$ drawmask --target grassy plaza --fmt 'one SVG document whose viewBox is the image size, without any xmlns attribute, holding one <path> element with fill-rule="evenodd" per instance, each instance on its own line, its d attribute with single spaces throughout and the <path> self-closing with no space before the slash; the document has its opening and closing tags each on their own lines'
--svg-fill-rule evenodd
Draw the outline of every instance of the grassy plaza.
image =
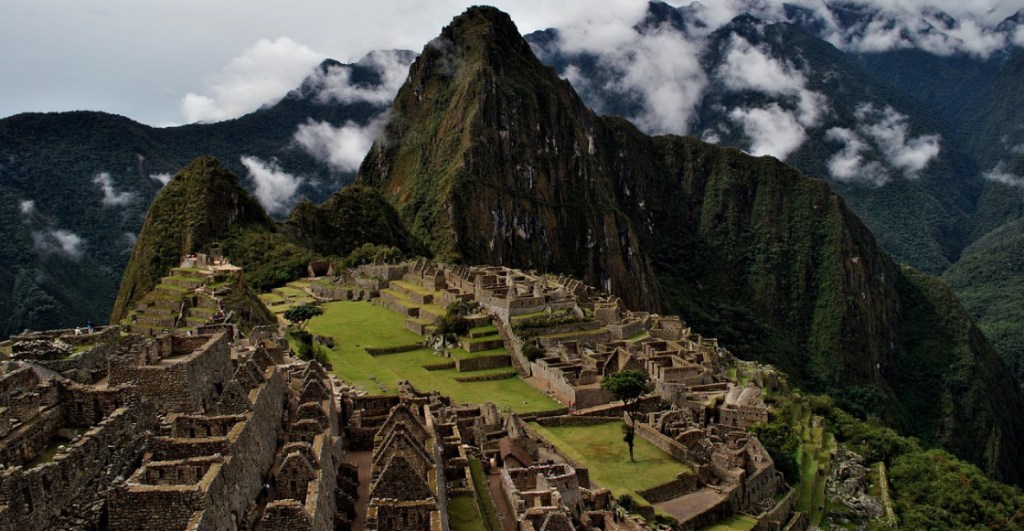
<svg viewBox="0 0 1024 531">
<path fill-rule="evenodd" d="M 630 462 L 627 445 L 623 441 L 622 422 L 610 422 L 591 426 L 570 426 L 544 427 L 534 423 L 530 424 L 543 436 L 571 457 L 577 460 L 588 468 L 592 480 L 599 485 L 609 489 L 617 497 L 627 494 L 639 500 L 644 499 L 635 492 L 673 481 L 680 472 L 692 472 L 690 466 L 675 459 L 639 436 L 635 438 L 635 462 Z"/>
<path fill-rule="evenodd" d="M 497 380 L 474 382 L 459 382 L 454 379 L 461 376 L 512 372 L 511 368 L 459 373 L 455 369 L 427 370 L 423 366 L 452 361 L 435 355 L 430 349 L 422 348 L 408 352 L 373 356 L 367 353 L 365 349 L 417 344 L 422 342 L 422 337 L 404 328 L 404 317 L 377 305 L 366 302 L 341 301 L 322 304 L 324 314 L 311 320 L 307 328 L 311 333 L 333 337 L 335 345 L 328 354 L 336 373 L 344 380 L 358 386 L 373 394 L 397 392 L 397 381 L 408 380 L 420 391 L 437 390 L 459 402 L 481 403 L 492 402 L 501 407 L 507 407 L 516 412 L 529 412 L 555 409 L 563 406 L 527 384 L 517 376 Z M 385 385 L 388 390 L 382 391 L 378 385 Z"/>
</svg>

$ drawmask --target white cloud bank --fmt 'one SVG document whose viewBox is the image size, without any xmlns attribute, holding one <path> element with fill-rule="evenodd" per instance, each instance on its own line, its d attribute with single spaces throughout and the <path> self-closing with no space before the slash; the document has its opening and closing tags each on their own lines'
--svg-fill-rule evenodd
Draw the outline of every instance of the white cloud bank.
<svg viewBox="0 0 1024 531">
<path fill-rule="evenodd" d="M 838 127 L 829 129 L 826 136 L 830 140 L 843 143 L 844 147 L 829 160 L 828 165 L 831 175 L 838 180 L 867 182 L 880 186 L 888 182 L 893 172 L 902 173 L 904 177 L 914 179 L 940 152 L 940 136 L 936 134 L 911 137 L 906 116 L 887 106 L 881 110 L 870 104 L 863 104 L 856 109 L 855 116 L 859 123 L 856 131 Z M 873 160 L 867 160 L 874 153 Z"/>
<path fill-rule="evenodd" d="M 730 112 L 729 118 L 742 126 L 744 132 L 751 142 L 749 152 L 755 156 L 771 155 L 783 160 L 800 147 L 806 138 L 806 132 L 804 127 L 791 112 L 782 108 L 775 102 L 764 108 L 742 109 L 735 109 Z"/>
<path fill-rule="evenodd" d="M 80 259 L 83 251 L 82 248 L 85 240 L 76 234 L 70 231 L 62 229 L 55 230 L 32 231 L 33 246 L 40 255 L 61 255 L 72 260 L 76 261 Z"/>
<path fill-rule="evenodd" d="M 992 169 L 982 174 L 983 178 L 1010 186 L 1021 188 L 1024 188 L 1024 176 L 1020 176 L 1006 171 L 1004 162 L 1000 162 Z"/>
<path fill-rule="evenodd" d="M 169 173 L 157 173 L 155 174 L 151 174 L 149 177 L 161 183 L 161 187 L 165 186 L 169 183 L 173 176 Z"/>
<path fill-rule="evenodd" d="M 103 194 L 101 201 L 103 205 L 108 207 L 117 206 L 124 206 L 132 202 L 135 197 L 135 193 L 126 191 L 118 192 L 115 188 L 111 177 L 108 172 L 100 172 L 93 179 L 93 183 L 99 187 Z"/>
<path fill-rule="evenodd" d="M 249 178 L 254 182 L 256 198 L 267 211 L 272 214 L 287 212 L 296 203 L 296 192 L 304 179 L 293 175 L 282 170 L 276 161 L 265 162 L 256 157 L 248 156 L 243 156 L 239 159 L 249 172 Z"/>
<path fill-rule="evenodd" d="M 602 64 L 617 73 L 602 88 L 636 97 L 643 107 L 640 113 L 629 117 L 638 127 L 652 134 L 671 133 L 686 133 L 707 84 L 707 77 L 698 59 L 704 42 L 688 39 L 686 35 L 666 25 L 638 30 L 633 27 L 643 18 L 647 4 L 643 2 L 612 2 L 599 9 L 582 9 L 558 27 L 559 32 L 556 47 L 566 53 L 587 53 L 599 56 Z M 574 70 L 569 70 L 565 74 L 569 81 L 578 85 L 582 81 Z"/>
<path fill-rule="evenodd" d="M 316 99 L 322 103 L 336 102 L 345 103 L 364 101 L 377 104 L 390 104 L 407 77 L 410 65 L 415 55 L 389 50 L 371 52 L 357 64 L 375 69 L 380 75 L 381 81 L 380 85 L 366 85 L 354 84 L 351 80 L 352 67 L 345 65 L 333 65 L 326 70 L 316 69 L 311 78 L 309 87 L 316 92 Z"/>
<path fill-rule="evenodd" d="M 279 100 L 288 92 L 296 87 L 325 56 L 286 37 L 282 37 L 275 40 L 262 39 L 229 62 L 207 87 L 207 96 L 189 92 L 182 100 L 181 107 L 187 122 L 213 122 L 236 118 L 261 107 Z"/>
<path fill-rule="evenodd" d="M 326 122 L 310 120 L 298 127 L 294 135 L 295 141 L 305 150 L 314 157 L 341 171 L 356 171 L 382 128 L 386 117 L 382 115 L 363 126 L 350 121 L 341 127 L 336 127 Z"/>
</svg>

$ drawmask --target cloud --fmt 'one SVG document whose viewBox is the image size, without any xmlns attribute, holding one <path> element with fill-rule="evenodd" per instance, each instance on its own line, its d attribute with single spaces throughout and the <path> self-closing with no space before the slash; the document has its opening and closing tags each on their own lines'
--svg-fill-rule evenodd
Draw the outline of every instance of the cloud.
<svg viewBox="0 0 1024 531">
<path fill-rule="evenodd" d="M 372 52 L 359 61 L 359 65 L 370 67 L 380 75 L 380 84 L 365 84 L 353 83 L 351 79 L 352 67 L 345 65 L 332 65 L 325 71 L 317 68 L 305 88 L 315 91 L 316 99 L 322 103 L 334 102 L 345 103 L 363 101 L 379 104 L 390 104 L 408 75 L 409 67 L 415 58 L 414 54 L 393 50 Z"/>
<path fill-rule="evenodd" d="M 325 56 L 286 37 L 282 37 L 275 40 L 262 39 L 238 56 L 230 60 L 207 88 L 208 95 L 189 93 L 182 99 L 181 106 L 187 122 L 213 122 L 235 118 L 279 100 L 289 91 L 296 87 Z"/>
<path fill-rule="evenodd" d="M 93 182 L 99 186 L 103 194 L 101 202 L 104 206 L 123 206 L 128 204 L 134 200 L 135 194 L 131 192 L 117 192 L 114 187 L 110 174 L 107 172 L 101 172 L 94 177 Z"/>
<path fill-rule="evenodd" d="M 829 129 L 826 133 L 827 140 L 843 143 L 843 148 L 829 159 L 828 168 L 832 178 L 844 181 L 859 181 L 881 186 L 888 182 L 893 173 L 901 173 L 907 178 L 915 178 L 940 152 L 940 136 L 936 134 L 911 137 L 907 117 L 889 107 L 879 109 L 870 104 L 861 104 L 853 114 L 859 122 L 855 130 L 836 127 Z"/>
<path fill-rule="evenodd" d="M 1024 47 L 1024 23 L 1023 25 L 1018 26 L 1015 31 L 1012 38 L 1013 43 L 1019 46 Z"/>
<path fill-rule="evenodd" d="M 940 136 L 936 134 L 911 138 L 906 116 L 888 106 L 880 110 L 869 104 L 859 106 L 855 113 L 856 118 L 863 122 L 857 127 L 861 133 L 872 139 L 891 165 L 902 170 L 907 177 L 916 177 L 918 172 L 924 169 L 940 152 Z M 870 124 L 871 119 L 877 120 Z"/>
<path fill-rule="evenodd" d="M 827 164 L 830 174 L 836 179 L 843 181 L 859 181 L 872 183 L 878 186 L 885 184 L 889 177 L 884 167 L 876 161 L 865 162 L 864 155 L 870 148 L 866 142 L 852 130 L 836 127 L 829 129 L 826 133 L 826 138 L 833 141 L 844 143 L 844 148 L 829 159 Z"/>
<path fill-rule="evenodd" d="M 597 55 L 601 65 L 615 72 L 601 89 L 632 96 L 641 102 L 641 112 L 629 117 L 637 126 L 651 134 L 672 133 L 686 133 L 707 84 L 707 77 L 699 62 L 703 42 L 689 40 L 686 35 L 668 26 L 646 27 L 638 30 L 634 27 L 643 17 L 646 4 L 641 2 L 626 3 L 618 2 L 600 10 L 591 10 L 559 27 L 558 40 L 554 45 L 564 53 Z M 564 74 L 579 87 L 578 73 L 570 70 Z"/>
<path fill-rule="evenodd" d="M 341 127 L 336 127 L 326 122 L 309 120 L 298 127 L 294 135 L 295 141 L 306 151 L 314 157 L 341 171 L 356 171 L 384 124 L 385 114 L 381 114 L 363 127 L 350 121 Z"/>
<path fill-rule="evenodd" d="M 161 186 L 165 186 L 169 183 L 173 176 L 169 173 L 158 173 L 156 174 L 151 174 L 149 177 L 161 183 Z"/>
<path fill-rule="evenodd" d="M 76 234 L 70 231 L 62 229 L 57 230 L 35 231 L 31 232 L 34 248 L 42 255 L 51 255 L 55 254 L 62 255 L 76 261 L 82 256 L 82 246 L 85 241 Z"/>
<path fill-rule="evenodd" d="M 1006 171 L 1004 162 L 999 162 L 994 168 L 982 174 L 985 179 L 1011 186 L 1015 187 L 1024 188 L 1024 176 L 1020 176 Z"/>
<path fill-rule="evenodd" d="M 775 102 L 764 108 L 742 109 L 734 109 L 729 114 L 729 118 L 741 125 L 747 137 L 751 140 L 750 153 L 755 156 L 770 155 L 780 159 L 785 159 L 803 143 L 806 138 L 806 133 L 804 128 L 793 113 L 782 108 Z"/>
<path fill-rule="evenodd" d="M 127 242 L 129 247 L 134 246 L 137 240 L 137 234 L 130 232 L 124 232 L 123 235 Z"/>
<path fill-rule="evenodd" d="M 25 216 L 31 216 L 35 211 L 35 202 L 32 200 L 23 200 L 19 202 L 19 209 L 21 214 Z"/>
<path fill-rule="evenodd" d="M 735 109 L 728 115 L 732 120 L 740 123 L 752 143 L 751 153 L 772 155 L 783 160 L 801 145 L 806 138 L 806 128 L 817 126 L 828 111 L 828 104 L 826 96 L 806 88 L 807 78 L 792 64 L 775 59 L 743 38 L 734 34 L 727 45 L 723 60 L 716 76 L 731 91 L 754 91 L 780 99 L 764 109 Z M 777 119 L 778 131 L 773 132 L 769 119 Z"/>
<path fill-rule="evenodd" d="M 265 162 L 256 157 L 248 156 L 241 156 L 240 161 L 248 170 L 250 179 L 254 182 L 256 198 L 270 214 L 287 212 L 295 203 L 297 189 L 304 179 L 283 171 L 276 161 Z"/>
</svg>

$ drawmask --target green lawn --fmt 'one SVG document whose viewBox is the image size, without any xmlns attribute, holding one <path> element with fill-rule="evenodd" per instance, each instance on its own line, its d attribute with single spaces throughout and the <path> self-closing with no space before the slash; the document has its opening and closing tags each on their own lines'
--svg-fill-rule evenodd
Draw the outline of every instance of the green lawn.
<svg viewBox="0 0 1024 531">
<path fill-rule="evenodd" d="M 746 515 L 736 515 L 715 525 L 705 528 L 704 531 L 748 531 L 754 528 L 757 523 L 757 519 Z"/>
<path fill-rule="evenodd" d="M 449 524 L 452 531 L 479 531 L 484 529 L 484 524 L 480 516 L 476 501 L 474 497 L 470 495 L 461 495 L 449 498 L 448 505 Z"/>
<path fill-rule="evenodd" d="M 616 497 L 627 494 L 642 500 L 635 492 L 666 483 L 676 478 L 677 474 L 684 471 L 692 472 L 692 468 L 687 464 L 678 461 L 637 435 L 634 449 L 636 462 L 630 462 L 627 447 L 623 441 L 622 422 L 610 422 L 604 424 L 582 427 L 543 427 L 535 423 L 531 423 L 542 435 L 564 452 L 586 466 L 593 481 L 603 487 L 610 489 Z"/>
<path fill-rule="evenodd" d="M 469 462 L 473 484 L 476 491 L 479 502 L 478 507 L 483 518 L 482 525 L 478 529 L 486 531 L 500 531 L 502 528 L 499 518 L 491 496 L 487 478 L 480 461 L 473 457 L 469 457 Z"/>
<path fill-rule="evenodd" d="M 362 387 L 370 393 L 379 394 L 378 383 L 386 385 L 390 394 L 396 392 L 398 380 L 408 380 L 420 391 L 438 390 L 457 401 L 475 403 L 492 402 L 501 407 L 506 406 L 517 412 L 543 411 L 563 407 L 558 403 L 531 387 L 518 377 L 484 382 L 456 382 L 455 377 L 502 371 L 488 371 L 461 373 L 454 370 L 427 371 L 423 366 L 449 360 L 434 355 L 429 349 L 422 349 L 405 353 L 370 356 L 364 349 L 368 347 L 384 347 L 410 344 L 422 341 L 420 336 L 404 328 L 404 318 L 380 306 L 365 302 L 340 301 L 323 304 L 324 314 L 311 320 L 306 328 L 312 333 L 333 337 L 336 345 L 329 355 L 335 371 L 342 379 Z"/>
</svg>

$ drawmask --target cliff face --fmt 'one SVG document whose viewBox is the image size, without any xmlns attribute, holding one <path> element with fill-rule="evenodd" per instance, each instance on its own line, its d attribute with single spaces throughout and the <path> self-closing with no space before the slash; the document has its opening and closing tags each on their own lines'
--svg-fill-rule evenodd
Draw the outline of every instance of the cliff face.
<svg viewBox="0 0 1024 531">
<path fill-rule="evenodd" d="M 701 333 L 719 336 L 737 355 L 772 361 L 792 374 L 799 386 L 835 394 L 840 403 L 864 415 L 877 415 L 930 443 L 943 444 L 1005 479 L 1021 480 L 1024 402 L 1015 387 L 1005 385 L 1005 368 L 944 285 L 897 266 L 827 184 L 807 177 L 769 157 L 756 158 L 682 137 L 647 137 L 622 119 L 599 117 L 586 108 L 569 85 L 536 60 L 507 15 L 492 8 L 470 8 L 425 48 L 397 97 L 392 117 L 360 168 L 358 180 L 385 193 L 415 235 L 440 257 L 575 274 L 622 297 L 631 307 L 680 313 Z"/>
<path fill-rule="evenodd" d="M 273 231 L 274 225 L 258 202 L 239 186 L 235 175 L 222 167 L 219 161 L 211 157 L 200 157 L 181 170 L 159 193 L 150 207 L 124 273 L 110 321 L 116 323 L 125 315 L 132 305 L 148 293 L 171 268 L 177 266 L 182 256 L 193 252 L 204 251 L 227 236 L 233 227 L 254 227 L 268 232 Z"/>
<path fill-rule="evenodd" d="M 606 158 L 615 154 L 604 149 L 604 122 L 584 107 L 570 85 L 539 64 L 507 15 L 486 7 L 468 11 L 425 48 L 395 101 L 390 122 L 362 164 L 357 181 L 379 188 L 396 204 L 403 220 L 435 255 L 464 261 L 514 265 L 522 268 L 572 273 L 619 294 L 634 307 L 659 307 L 660 295 L 641 233 L 618 204 Z"/>
</svg>

